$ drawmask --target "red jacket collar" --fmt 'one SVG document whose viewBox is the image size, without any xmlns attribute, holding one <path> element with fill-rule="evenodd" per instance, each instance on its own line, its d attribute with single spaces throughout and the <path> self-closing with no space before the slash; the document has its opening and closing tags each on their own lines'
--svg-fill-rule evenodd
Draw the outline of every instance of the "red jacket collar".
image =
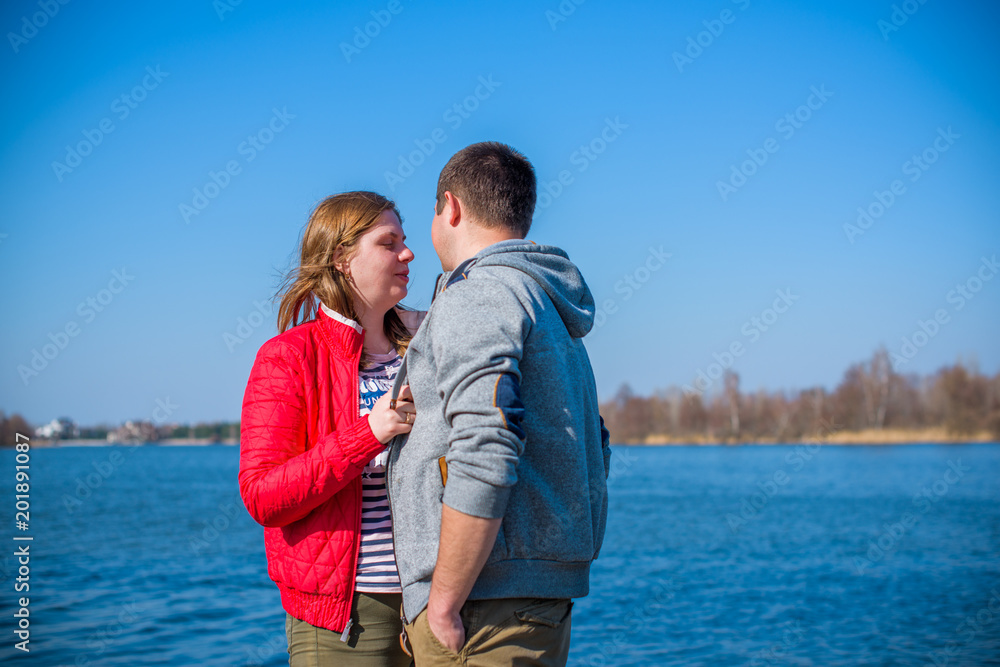
<svg viewBox="0 0 1000 667">
<path fill-rule="evenodd" d="M 320 307 L 317 312 L 317 325 L 322 337 L 336 354 L 342 357 L 356 360 L 360 358 L 364 337 L 364 333 L 360 324 L 348 318 L 320 303 Z"/>
</svg>

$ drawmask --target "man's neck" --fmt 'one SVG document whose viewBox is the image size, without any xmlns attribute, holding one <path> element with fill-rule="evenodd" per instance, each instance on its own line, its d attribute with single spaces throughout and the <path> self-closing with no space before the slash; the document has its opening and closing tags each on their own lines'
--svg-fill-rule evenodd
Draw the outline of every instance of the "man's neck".
<svg viewBox="0 0 1000 667">
<path fill-rule="evenodd" d="M 461 247 L 453 266 L 450 270 L 452 270 L 466 260 L 476 255 L 484 249 L 497 243 L 508 240 L 524 240 L 517 236 L 506 232 L 499 232 L 492 230 L 487 230 L 477 234 L 473 237 L 468 239 Z"/>
</svg>

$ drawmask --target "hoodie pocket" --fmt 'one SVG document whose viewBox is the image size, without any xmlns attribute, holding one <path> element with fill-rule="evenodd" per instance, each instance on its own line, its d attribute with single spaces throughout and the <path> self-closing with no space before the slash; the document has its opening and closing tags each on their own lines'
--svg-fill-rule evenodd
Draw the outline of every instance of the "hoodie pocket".
<svg viewBox="0 0 1000 667">
<path fill-rule="evenodd" d="M 594 541 L 594 525 L 595 519 L 588 499 L 584 496 L 570 503 L 562 503 L 557 507 L 545 507 L 535 504 L 531 511 L 505 516 L 504 525 L 507 535 L 507 547 L 512 559 L 537 559 L 567 562 L 587 562 L 593 559 L 595 551 L 600 547 Z"/>
</svg>

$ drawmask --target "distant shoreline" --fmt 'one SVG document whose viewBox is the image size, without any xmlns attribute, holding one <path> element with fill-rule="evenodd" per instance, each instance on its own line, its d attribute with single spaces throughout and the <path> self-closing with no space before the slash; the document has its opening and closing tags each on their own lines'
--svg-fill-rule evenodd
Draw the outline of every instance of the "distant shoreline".
<svg viewBox="0 0 1000 667">
<path fill-rule="evenodd" d="M 134 446 L 134 445 L 150 447 L 159 446 L 197 446 L 220 445 L 238 445 L 239 441 L 231 440 L 223 440 L 219 441 L 210 439 L 188 438 L 165 439 L 153 442 L 137 442 L 133 441 L 119 442 L 111 442 L 101 439 L 46 440 L 37 438 L 32 438 L 31 447 L 50 447 L 54 448 L 69 447 Z"/>
<path fill-rule="evenodd" d="M 657 446 L 756 446 L 813 444 L 838 445 L 978 444 L 997 443 L 997 439 L 985 431 L 966 436 L 951 435 L 943 428 L 926 429 L 872 429 L 857 431 L 834 431 L 823 436 L 791 440 L 762 439 L 749 441 L 701 437 L 683 438 L 666 435 L 652 435 L 641 441 L 624 441 L 612 443 L 618 445 Z M 197 446 L 220 445 L 235 446 L 240 444 L 235 440 L 215 440 L 203 438 L 177 438 L 145 443 L 125 442 L 109 442 L 97 439 L 88 440 L 82 439 L 58 441 L 35 439 L 31 441 L 33 447 L 57 447 L 141 446 Z"/>
<path fill-rule="evenodd" d="M 803 438 L 796 440 L 759 439 L 747 441 L 737 439 L 701 438 L 679 438 L 666 435 L 652 435 L 641 441 L 622 442 L 626 444 L 656 446 L 701 445 L 709 446 L 822 444 L 843 445 L 897 445 L 920 444 L 970 444 L 997 443 L 997 438 L 987 431 L 983 431 L 964 436 L 949 433 L 943 428 L 929 428 L 927 429 L 869 429 L 857 431 L 840 430 L 827 433 L 821 436 Z"/>
</svg>

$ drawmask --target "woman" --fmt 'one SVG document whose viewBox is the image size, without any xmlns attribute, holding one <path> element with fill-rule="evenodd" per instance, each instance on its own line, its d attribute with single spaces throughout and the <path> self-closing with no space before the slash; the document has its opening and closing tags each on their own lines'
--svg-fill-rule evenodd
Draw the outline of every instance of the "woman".
<svg viewBox="0 0 1000 667">
<path fill-rule="evenodd" d="M 384 477 L 386 446 L 394 436 L 409 432 L 416 413 L 407 388 L 393 410 L 387 394 L 405 349 L 423 314 L 395 308 L 407 293 L 408 265 L 414 256 L 405 244 L 398 211 L 392 201 L 372 192 L 350 192 L 326 198 L 312 213 L 302 238 L 300 266 L 288 278 L 282 291 L 278 319 L 279 335 L 266 342 L 257 353 L 244 396 L 241 426 L 240 492 L 250 515 L 264 527 L 269 576 L 277 583 L 285 611 L 290 665 L 341 664 L 408 665 L 399 643 L 401 595 L 392 552 L 391 527 Z"/>
</svg>

